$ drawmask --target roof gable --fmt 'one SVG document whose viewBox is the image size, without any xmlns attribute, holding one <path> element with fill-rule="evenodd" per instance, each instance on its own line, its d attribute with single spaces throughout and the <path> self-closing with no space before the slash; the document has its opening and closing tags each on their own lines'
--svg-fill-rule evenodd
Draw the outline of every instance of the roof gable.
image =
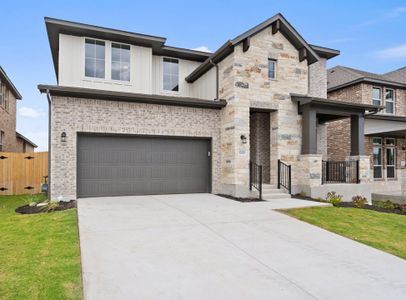
<svg viewBox="0 0 406 300">
<path fill-rule="evenodd" d="M 285 36 L 288 40 L 299 52 L 299 60 L 302 61 L 306 59 L 309 65 L 319 60 L 319 55 L 325 58 L 330 58 L 339 54 L 338 50 L 331 49 L 318 46 L 310 46 L 286 19 L 282 14 L 278 13 L 265 21 L 241 34 L 235 38 L 226 42 L 204 62 L 190 74 L 185 78 L 187 82 L 192 83 L 213 67 L 213 64 L 217 64 L 227 56 L 234 51 L 234 47 L 242 43 L 245 50 L 249 48 L 250 38 L 268 27 L 272 27 L 272 34 L 279 32 Z"/>
<path fill-rule="evenodd" d="M 6 73 L 0 65 L 0 81 L 5 82 L 8 87 L 12 93 L 13 93 L 16 98 L 16 99 L 21 100 L 22 98 L 21 94 L 19 92 L 10 79 L 7 75 Z"/>
</svg>

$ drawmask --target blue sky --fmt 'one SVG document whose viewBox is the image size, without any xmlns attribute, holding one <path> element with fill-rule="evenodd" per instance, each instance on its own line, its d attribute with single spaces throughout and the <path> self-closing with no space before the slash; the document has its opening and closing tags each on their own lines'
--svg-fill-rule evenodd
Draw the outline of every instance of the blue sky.
<svg viewBox="0 0 406 300">
<path fill-rule="evenodd" d="M 17 130 L 39 145 L 39 151 L 47 150 L 47 103 L 45 95 L 40 95 L 36 87 L 38 83 L 51 84 L 56 83 L 43 17 L 47 16 L 165 37 L 168 45 L 189 48 L 202 47 L 214 51 L 225 42 L 277 13 L 281 12 L 305 39 L 310 43 L 341 50 L 341 55 L 329 61 L 329 66 L 343 65 L 374 72 L 381 73 L 406 66 L 406 1 L 387 0 L 383 1 L 287 1 L 237 1 L 118 1 L 91 1 L 81 0 L 59 1 L 2 1 L 0 17 L 0 63 L 23 96 L 23 100 L 18 102 Z"/>
</svg>

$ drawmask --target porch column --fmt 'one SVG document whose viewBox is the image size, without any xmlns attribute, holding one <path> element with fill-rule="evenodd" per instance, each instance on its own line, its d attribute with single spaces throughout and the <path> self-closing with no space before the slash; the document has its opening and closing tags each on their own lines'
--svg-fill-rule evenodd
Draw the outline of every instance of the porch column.
<svg viewBox="0 0 406 300">
<path fill-rule="evenodd" d="M 351 115 L 351 156 L 365 155 L 364 146 L 364 116 L 362 115 Z"/>
<path fill-rule="evenodd" d="M 317 127 L 316 111 L 308 105 L 304 105 L 302 111 L 302 154 L 317 154 L 317 132 L 316 125 Z"/>
</svg>

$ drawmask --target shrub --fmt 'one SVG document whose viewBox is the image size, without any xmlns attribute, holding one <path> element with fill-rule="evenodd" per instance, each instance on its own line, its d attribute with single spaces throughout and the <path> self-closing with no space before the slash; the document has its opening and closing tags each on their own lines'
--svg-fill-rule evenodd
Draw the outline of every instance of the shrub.
<svg viewBox="0 0 406 300">
<path fill-rule="evenodd" d="M 391 202 L 390 200 L 385 200 L 387 201 L 376 201 L 375 204 L 377 207 L 380 207 L 385 209 L 392 210 L 396 208 L 396 204 Z"/>
<path fill-rule="evenodd" d="M 342 195 L 338 195 L 336 192 L 332 191 L 327 193 L 326 200 L 334 206 L 338 206 L 342 201 Z"/>
<path fill-rule="evenodd" d="M 367 198 L 360 195 L 358 195 L 353 197 L 352 198 L 352 202 L 356 207 L 361 208 L 366 204 L 368 203 Z"/>
</svg>

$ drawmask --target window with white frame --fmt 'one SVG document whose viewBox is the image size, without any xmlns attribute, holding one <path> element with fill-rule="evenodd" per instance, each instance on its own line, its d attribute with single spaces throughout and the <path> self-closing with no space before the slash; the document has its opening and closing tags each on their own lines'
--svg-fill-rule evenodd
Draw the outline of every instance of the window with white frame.
<svg viewBox="0 0 406 300">
<path fill-rule="evenodd" d="M 372 104 L 375 105 L 379 105 L 380 107 L 381 103 L 381 88 L 377 87 L 373 87 L 372 96 Z"/>
<path fill-rule="evenodd" d="M 386 113 L 393 114 L 394 112 L 394 90 L 390 89 L 385 89 L 385 99 Z"/>
<path fill-rule="evenodd" d="M 168 91 L 178 92 L 179 90 L 179 63 L 178 59 L 168 58 L 163 58 L 163 90 Z"/>
<path fill-rule="evenodd" d="M 124 44 L 112 43 L 111 54 L 111 79 L 115 80 L 126 81 L 130 81 L 130 46 Z"/>
<path fill-rule="evenodd" d="M 105 42 L 97 40 L 89 39 L 85 39 L 85 77 L 101 78 L 105 78 Z"/>
<path fill-rule="evenodd" d="M 3 151 L 4 147 L 4 132 L 2 131 L 0 131 L 0 152 Z"/>
<path fill-rule="evenodd" d="M 0 107 L 2 107 L 4 102 L 4 97 L 6 88 L 4 82 L 3 83 L 0 77 Z"/>
<path fill-rule="evenodd" d="M 382 178 L 382 138 L 378 137 L 374 137 L 373 140 L 373 174 L 375 179 L 379 179 Z"/>
<path fill-rule="evenodd" d="M 385 140 L 386 154 L 386 177 L 389 178 L 395 178 L 396 176 L 395 172 L 396 168 L 396 154 L 395 139 L 393 138 L 386 138 Z"/>
<path fill-rule="evenodd" d="M 276 64 L 277 64 L 276 60 L 272 59 L 268 59 L 268 78 L 272 80 L 275 80 L 276 78 Z"/>
</svg>

